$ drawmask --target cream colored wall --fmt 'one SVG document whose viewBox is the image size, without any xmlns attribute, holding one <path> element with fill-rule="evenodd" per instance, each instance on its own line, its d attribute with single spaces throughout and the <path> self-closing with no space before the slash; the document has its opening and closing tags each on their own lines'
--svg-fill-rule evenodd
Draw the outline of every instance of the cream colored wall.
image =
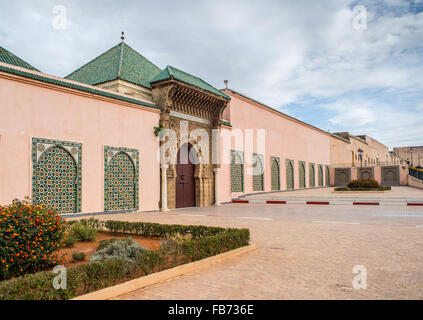
<svg viewBox="0 0 423 320">
<path fill-rule="evenodd" d="M 349 144 L 341 140 L 334 137 L 331 138 L 331 166 L 344 167 L 355 165 L 356 166 L 360 166 L 360 160 L 358 156 L 358 149 L 363 149 L 363 166 L 374 166 L 380 164 L 386 164 L 386 161 L 391 162 L 391 160 L 388 149 L 386 146 L 367 136 L 367 142 L 351 135 Z"/>
<path fill-rule="evenodd" d="M 82 211 L 86 213 L 104 211 L 103 173 L 104 159 L 103 149 L 105 145 L 138 149 L 140 158 L 139 193 L 140 210 L 157 210 L 160 195 L 159 164 L 156 157 L 158 143 L 152 128 L 157 125 L 160 117 L 159 110 L 149 109 L 133 104 L 87 94 L 72 90 L 24 79 L 10 80 L 8 74 L 0 73 L 0 94 L 1 98 L 0 109 L 0 204 L 8 204 L 15 198 L 22 198 L 31 195 L 32 169 L 31 158 L 31 137 L 78 142 L 82 143 Z"/>
<path fill-rule="evenodd" d="M 97 87 L 117 92 L 121 94 L 124 94 L 128 96 L 143 100 L 149 103 L 153 103 L 151 89 L 145 88 L 123 80 L 116 80 L 97 85 Z"/>
<path fill-rule="evenodd" d="M 410 161 L 410 165 L 412 160 L 412 165 L 417 166 L 423 166 L 423 146 L 418 146 L 416 147 L 402 147 L 394 148 L 393 151 L 402 159 Z M 413 151 L 411 154 L 411 150 Z"/>
</svg>

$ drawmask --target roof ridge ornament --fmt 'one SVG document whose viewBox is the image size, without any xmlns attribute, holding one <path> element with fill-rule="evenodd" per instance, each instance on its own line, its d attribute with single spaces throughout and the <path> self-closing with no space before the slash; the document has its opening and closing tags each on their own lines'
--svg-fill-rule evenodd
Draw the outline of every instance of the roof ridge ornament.
<svg viewBox="0 0 423 320">
<path fill-rule="evenodd" d="M 226 89 L 228 89 L 228 85 L 229 81 L 228 80 L 224 80 L 225 88 Z"/>
<path fill-rule="evenodd" d="M 125 39 L 125 34 L 123 30 L 121 33 L 121 37 L 122 43 Z"/>
</svg>

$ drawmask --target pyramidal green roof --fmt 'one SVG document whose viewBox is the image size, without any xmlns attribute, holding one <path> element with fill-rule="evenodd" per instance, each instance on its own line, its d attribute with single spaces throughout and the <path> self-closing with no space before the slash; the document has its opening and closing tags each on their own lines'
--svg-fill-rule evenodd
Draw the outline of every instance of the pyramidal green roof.
<svg viewBox="0 0 423 320">
<path fill-rule="evenodd" d="M 67 76 L 64 78 L 91 85 L 95 85 L 118 79 L 124 80 L 150 89 L 150 80 L 162 71 L 162 70 L 133 49 L 124 42 L 122 42 Z"/>
<path fill-rule="evenodd" d="M 154 77 L 150 82 L 151 84 L 165 80 L 171 79 L 175 79 L 185 83 L 207 91 L 230 100 L 230 97 L 226 95 L 203 80 L 178 69 L 168 65 L 165 69 Z"/>
<path fill-rule="evenodd" d="M 40 71 L 28 63 L 24 61 L 7 50 L 0 46 L 0 62 L 6 63 L 12 65 L 24 68 L 35 71 Z"/>
</svg>

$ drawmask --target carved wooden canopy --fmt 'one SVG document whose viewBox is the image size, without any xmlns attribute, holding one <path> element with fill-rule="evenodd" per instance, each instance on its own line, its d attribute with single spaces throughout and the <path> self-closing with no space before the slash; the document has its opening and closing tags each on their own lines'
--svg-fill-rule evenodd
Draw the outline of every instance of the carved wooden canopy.
<svg viewBox="0 0 423 320">
<path fill-rule="evenodd" d="M 191 85 L 173 79 L 158 83 L 153 85 L 152 91 L 155 104 L 163 108 L 163 113 L 168 115 L 171 110 L 183 113 L 197 117 L 209 120 L 212 127 L 217 127 L 220 123 L 222 118 L 222 114 L 229 101 L 223 97 L 214 94 Z"/>
</svg>

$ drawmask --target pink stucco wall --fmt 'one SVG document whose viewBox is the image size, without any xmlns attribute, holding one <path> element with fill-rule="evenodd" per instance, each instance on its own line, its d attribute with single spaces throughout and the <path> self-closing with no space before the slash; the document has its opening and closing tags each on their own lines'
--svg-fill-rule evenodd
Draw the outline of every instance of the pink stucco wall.
<svg viewBox="0 0 423 320">
<path fill-rule="evenodd" d="M 403 185 L 408 185 L 408 178 L 409 172 L 408 167 L 404 165 L 401 165 L 399 166 L 400 170 L 400 184 Z"/>
<path fill-rule="evenodd" d="M 299 188 L 299 161 L 306 161 L 306 187 L 309 187 L 309 162 L 315 163 L 315 176 L 316 187 L 318 184 L 318 164 L 330 165 L 330 135 L 294 120 L 275 111 L 264 107 L 232 93 L 226 90 L 225 93 L 230 94 L 232 99 L 225 113 L 230 119 L 233 131 L 240 128 L 243 132 L 246 129 L 265 129 L 265 145 L 264 164 L 265 168 L 264 181 L 264 191 L 271 191 L 271 157 L 279 157 L 281 165 L 280 169 L 281 183 L 281 190 L 286 190 L 286 159 L 294 160 L 294 177 L 295 189 Z M 230 186 L 230 164 L 225 164 L 221 166 L 221 184 L 220 193 L 221 201 L 226 202 L 242 194 L 239 193 L 231 193 Z M 248 164 L 245 164 L 244 179 L 245 193 L 253 193 L 253 176 L 247 173 Z M 229 154 L 231 150 L 225 149 L 222 144 L 222 158 L 224 153 Z M 255 130 L 254 143 L 256 144 L 256 132 Z M 254 152 L 258 151 L 255 145 Z M 236 149 L 233 143 L 232 148 Z"/>
<path fill-rule="evenodd" d="M 15 198 L 21 198 L 31 195 L 32 170 L 31 153 L 31 137 L 44 138 L 82 143 L 82 212 L 87 213 L 104 211 L 104 173 L 104 158 L 103 149 L 104 145 L 138 149 L 140 158 L 139 193 L 140 210 L 157 210 L 160 194 L 160 173 L 156 153 L 158 146 L 157 138 L 153 135 L 153 127 L 157 125 L 159 120 L 159 110 L 149 110 L 135 104 L 126 103 L 106 98 L 101 98 L 62 88 L 55 88 L 49 85 L 30 83 L 7 79 L 5 73 L 0 78 L 0 178 L 0 204 L 8 204 Z"/>
</svg>

